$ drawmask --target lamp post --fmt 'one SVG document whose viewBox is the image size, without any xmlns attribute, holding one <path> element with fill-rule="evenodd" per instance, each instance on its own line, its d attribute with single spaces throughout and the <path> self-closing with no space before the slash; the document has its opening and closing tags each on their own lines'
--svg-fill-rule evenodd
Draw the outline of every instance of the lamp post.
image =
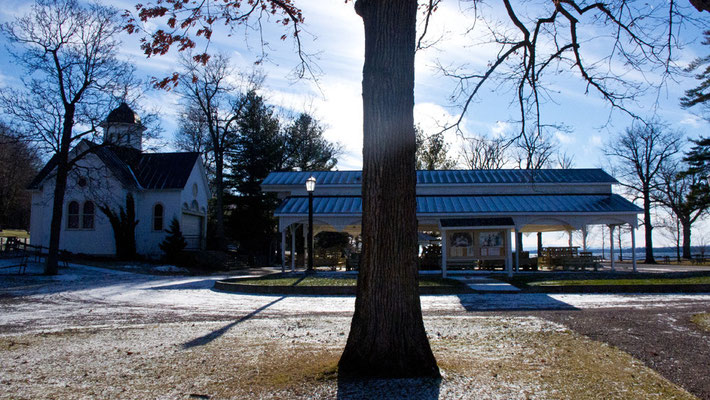
<svg viewBox="0 0 710 400">
<path fill-rule="evenodd" d="M 308 236 L 307 240 L 308 263 L 306 272 L 313 272 L 313 193 L 315 189 L 316 179 L 312 176 L 307 179 L 306 184 L 306 188 L 309 197 L 308 202 Z"/>
</svg>

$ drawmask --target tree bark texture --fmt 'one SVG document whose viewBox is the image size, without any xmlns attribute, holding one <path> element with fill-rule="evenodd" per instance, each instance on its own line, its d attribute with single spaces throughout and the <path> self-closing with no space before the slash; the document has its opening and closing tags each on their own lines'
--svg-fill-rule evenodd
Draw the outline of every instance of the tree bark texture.
<svg viewBox="0 0 710 400">
<path fill-rule="evenodd" d="M 645 242 L 645 264 L 656 264 L 653 252 L 653 247 L 652 228 L 653 230 L 651 215 L 651 207 L 650 190 L 648 187 L 644 187 L 643 193 L 644 209 L 644 220 Z"/>
<path fill-rule="evenodd" d="M 683 237 L 682 242 L 682 250 L 684 259 L 691 259 L 691 221 L 685 221 L 681 220 Z"/>
<path fill-rule="evenodd" d="M 364 119 L 363 176 L 363 208 L 362 227 L 363 245 L 355 308 L 348 340 L 339 364 L 339 374 L 346 377 L 351 376 L 394 377 L 441 376 L 429 344 L 423 323 L 418 289 L 416 196 L 415 143 L 413 108 L 415 34 L 417 2 L 413 0 L 358 0 L 355 4 L 356 12 L 363 18 L 365 31 L 365 59 L 363 71 L 363 115 Z"/>
<path fill-rule="evenodd" d="M 59 152 L 57 154 L 57 168 L 55 185 L 54 190 L 52 216 L 50 228 L 50 236 L 48 253 L 44 273 L 47 275 L 56 275 L 58 272 L 58 264 L 59 246 L 63 213 L 64 198 L 66 191 L 67 179 L 69 167 L 68 163 L 69 149 L 71 142 L 75 109 L 74 104 L 69 104 L 65 106 L 65 112 Z"/>
</svg>

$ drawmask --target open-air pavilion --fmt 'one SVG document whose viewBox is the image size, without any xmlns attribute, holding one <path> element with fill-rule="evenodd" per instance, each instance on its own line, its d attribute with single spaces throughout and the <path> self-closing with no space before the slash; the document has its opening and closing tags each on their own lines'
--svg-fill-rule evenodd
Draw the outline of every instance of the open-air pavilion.
<svg viewBox="0 0 710 400">
<path fill-rule="evenodd" d="M 610 231 L 609 242 L 613 252 L 616 228 L 623 225 L 630 226 L 633 266 L 636 271 L 635 244 L 635 231 L 641 209 L 621 196 L 612 192 L 612 186 L 619 182 L 601 169 L 553 169 L 531 170 L 508 169 L 504 170 L 473 170 L 417 171 L 417 215 L 420 232 L 435 232 L 441 235 L 441 274 L 446 277 L 447 269 L 457 266 L 471 269 L 489 265 L 501 266 L 510 276 L 521 268 L 522 234 L 532 232 L 567 232 L 570 238 L 568 247 L 572 249 L 572 232 L 581 230 L 585 252 L 588 228 L 593 225 L 607 225 Z M 296 250 L 296 228 L 309 222 L 309 193 L 312 199 L 313 232 L 340 231 L 355 236 L 360 234 L 362 206 L 361 191 L 362 171 L 320 171 L 316 172 L 273 172 L 262 182 L 262 190 L 276 193 L 281 202 L 275 213 L 281 234 L 282 266 L 287 264 L 286 252 L 288 248 L 293 255 Z M 308 193 L 305 185 L 310 176 L 316 179 L 315 191 Z M 291 257 L 291 269 L 295 268 L 295 257 Z M 398 229 L 394 222 L 391 228 Z"/>
</svg>

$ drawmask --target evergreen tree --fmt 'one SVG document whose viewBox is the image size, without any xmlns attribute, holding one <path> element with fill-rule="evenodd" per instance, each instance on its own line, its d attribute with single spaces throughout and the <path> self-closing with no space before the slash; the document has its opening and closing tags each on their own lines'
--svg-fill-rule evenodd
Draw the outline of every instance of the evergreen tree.
<svg viewBox="0 0 710 400">
<path fill-rule="evenodd" d="M 239 111 L 234 134 L 235 142 L 228 156 L 228 161 L 231 172 L 229 179 L 230 185 L 236 192 L 231 199 L 233 205 L 229 225 L 232 237 L 240 242 L 240 251 L 251 256 L 253 262 L 255 256 L 262 256 L 268 253 L 270 241 L 276 230 L 276 224 L 273 213 L 277 205 L 277 200 L 273 194 L 266 194 L 261 191 L 260 184 L 269 173 L 278 169 L 282 160 L 282 139 L 278 120 L 263 98 L 252 90 L 241 96 L 235 106 Z"/>
<path fill-rule="evenodd" d="M 450 146 L 444 140 L 443 132 L 439 132 L 427 137 L 419 126 L 415 126 L 416 140 L 416 168 L 420 170 L 441 170 L 454 169 L 456 166 L 456 161 L 449 158 L 447 153 Z"/>
<path fill-rule="evenodd" d="M 337 157 L 342 151 L 340 144 L 329 142 L 323 135 L 324 129 L 317 120 L 307 113 L 301 113 L 295 121 L 284 130 L 283 137 L 283 165 L 282 169 L 306 171 L 331 170 L 337 165 Z"/>
<path fill-rule="evenodd" d="M 164 252 L 166 261 L 173 263 L 177 261 L 181 252 L 188 245 L 182 233 L 177 218 L 173 218 L 169 227 L 166 231 L 168 235 L 164 241 L 159 245 L 160 249 Z"/>
<path fill-rule="evenodd" d="M 686 108 L 704 104 L 706 111 L 710 110 L 710 55 L 699 57 L 693 60 L 687 69 L 689 71 L 700 70 L 695 78 L 701 82 L 697 87 L 687 90 L 680 101 L 682 107 Z M 704 31 L 704 41 L 701 43 L 705 45 L 710 45 L 710 30 Z M 705 117 L 710 118 L 710 114 Z"/>
</svg>

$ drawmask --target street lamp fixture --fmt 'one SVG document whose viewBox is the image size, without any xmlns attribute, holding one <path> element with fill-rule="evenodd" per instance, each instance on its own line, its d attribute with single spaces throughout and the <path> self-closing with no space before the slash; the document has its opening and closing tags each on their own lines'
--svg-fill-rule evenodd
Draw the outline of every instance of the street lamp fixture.
<svg viewBox="0 0 710 400">
<path fill-rule="evenodd" d="M 313 193 L 315 189 L 316 177 L 310 176 L 306 182 L 306 189 L 308 193 L 309 198 L 308 203 L 308 245 L 308 264 L 306 272 L 310 273 L 314 271 L 313 266 Z"/>
</svg>

